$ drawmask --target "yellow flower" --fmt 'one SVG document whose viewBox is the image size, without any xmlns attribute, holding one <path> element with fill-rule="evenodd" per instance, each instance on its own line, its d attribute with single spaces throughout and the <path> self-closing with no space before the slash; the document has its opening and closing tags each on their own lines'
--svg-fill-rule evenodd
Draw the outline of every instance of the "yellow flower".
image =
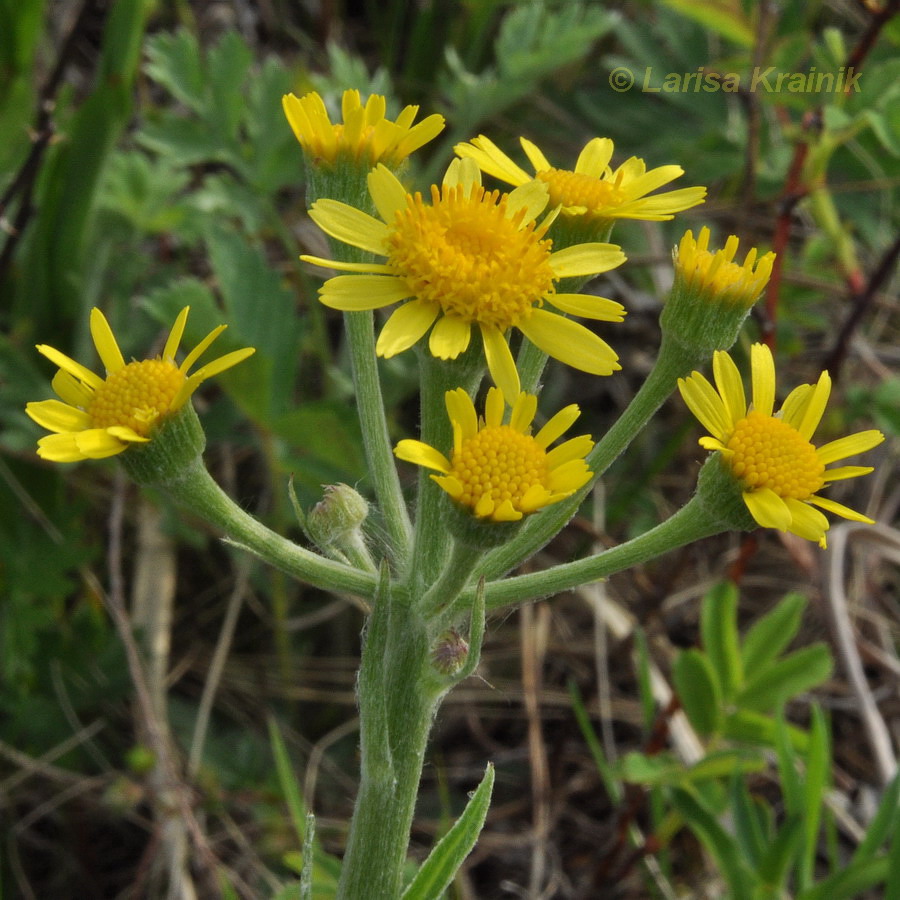
<svg viewBox="0 0 900 900">
<path fill-rule="evenodd" d="M 609 165 L 613 152 L 613 141 L 607 138 L 594 138 L 587 143 L 578 156 L 574 170 L 558 169 L 553 167 L 538 147 L 523 137 L 520 143 L 534 170 L 534 175 L 528 174 L 485 136 L 480 135 L 468 143 L 459 143 L 454 149 L 458 156 L 473 159 L 484 172 L 515 186 L 524 185 L 536 179 L 549 187 L 551 207 L 560 207 L 563 216 L 584 217 L 590 220 L 612 220 L 625 218 L 658 221 L 673 219 L 673 215 L 703 202 L 707 190 L 703 187 L 690 187 L 647 196 L 685 173 L 678 165 L 661 166 L 647 171 L 645 161 L 636 157 L 631 157 L 614 170 Z"/>
<path fill-rule="evenodd" d="M 387 259 L 384 263 L 346 263 L 302 255 L 302 260 L 355 273 L 330 278 L 319 291 L 324 305 L 347 311 L 374 309 L 398 304 L 380 334 L 375 350 L 388 358 L 413 346 L 430 328 L 429 351 L 439 359 L 455 359 L 469 347 L 472 326 L 479 328 L 489 372 L 510 401 L 519 394 L 520 380 L 505 334 L 514 327 L 547 354 L 586 372 L 605 376 L 620 368 L 614 350 L 589 329 L 544 307 L 546 301 L 562 312 L 603 321 L 622 321 L 624 308 L 614 301 L 594 296 L 555 292 L 558 279 L 591 275 L 611 270 L 626 260 L 618 245 L 588 242 L 554 252 L 551 241 L 545 237 L 547 223 L 537 226 L 536 218 L 547 204 L 546 188 L 533 183 L 504 195 L 483 190 L 477 166 L 469 160 L 454 160 L 440 188 L 432 185 L 429 204 L 418 192 L 411 196 L 387 167 L 379 166 L 368 175 L 369 190 L 380 220 L 340 201 L 318 200 L 309 212 L 312 218 L 329 236 Z"/>
<path fill-rule="evenodd" d="M 384 95 L 371 95 L 363 107 L 358 90 L 346 90 L 342 98 L 342 123 L 333 124 L 321 96 L 314 91 L 301 98 L 289 93 L 283 97 L 283 109 L 294 133 L 304 150 L 314 161 L 332 164 L 344 157 L 372 166 L 381 161 L 391 165 L 397 165 L 413 152 L 435 137 L 444 128 L 444 118 L 434 113 L 413 126 L 418 106 L 406 106 L 395 121 L 385 118 L 386 102 Z"/>
<path fill-rule="evenodd" d="M 184 330 L 190 307 L 185 307 L 178 315 L 160 357 L 126 363 L 106 318 L 98 308 L 92 310 L 90 320 L 92 338 L 107 374 L 105 379 L 54 348 L 44 345 L 36 346 L 39 352 L 60 368 L 51 384 L 61 399 L 27 403 L 26 412 L 38 424 L 54 433 L 38 440 L 38 454 L 49 461 L 62 462 L 104 458 L 123 452 L 133 443 L 145 443 L 152 440 L 155 428 L 164 418 L 182 407 L 203 381 L 232 367 L 254 353 L 252 348 L 230 352 L 189 374 L 189 370 L 227 326 L 218 326 L 190 352 L 178 367 L 175 363 L 175 355 Z"/>
<path fill-rule="evenodd" d="M 449 459 L 436 449 L 418 440 L 400 440 L 394 451 L 397 458 L 441 472 L 430 477 L 459 504 L 469 509 L 476 517 L 494 522 L 512 522 L 571 495 L 590 481 L 592 475 L 584 458 L 594 446 L 589 435 L 571 438 L 548 452 L 548 447 L 572 425 L 581 413 L 575 403 L 559 411 L 533 437 L 529 431 L 538 406 L 536 396 L 521 392 L 513 405 L 509 424 L 503 424 L 504 400 L 498 388 L 491 388 L 487 396 L 484 420 L 479 420 L 472 402 L 465 390 L 458 388 L 445 394 L 447 410 L 453 429 L 454 445 Z"/>
<path fill-rule="evenodd" d="M 699 441 L 704 448 L 719 451 L 726 466 L 742 486 L 743 499 L 752 517 L 761 526 L 790 532 L 824 546 L 829 522 L 814 506 L 858 522 L 873 523 L 869 518 L 816 493 L 831 482 L 871 473 L 872 467 L 841 466 L 827 470 L 828 464 L 872 449 L 885 439 L 878 430 L 863 431 L 816 447 L 810 441 L 823 415 L 832 386 L 828 372 L 823 372 L 815 385 L 800 385 L 788 395 L 778 414 L 773 414 L 775 394 L 775 367 L 770 349 L 762 343 L 751 346 L 752 402 L 748 407 L 739 371 L 726 351 L 715 352 L 713 362 L 716 389 L 698 371 L 679 381 L 679 389 L 687 405 L 710 433 Z"/>
<path fill-rule="evenodd" d="M 679 245 L 673 252 L 676 274 L 685 288 L 690 289 L 708 299 L 719 300 L 732 307 L 748 309 L 754 304 L 764 289 L 770 277 L 776 254 L 768 252 L 757 259 L 757 248 L 751 248 L 741 265 L 733 261 L 740 241 L 733 234 L 727 240 L 724 248 L 713 252 L 708 250 L 710 231 L 708 227 L 703 227 L 696 242 L 691 230 L 686 231 Z"/>
</svg>

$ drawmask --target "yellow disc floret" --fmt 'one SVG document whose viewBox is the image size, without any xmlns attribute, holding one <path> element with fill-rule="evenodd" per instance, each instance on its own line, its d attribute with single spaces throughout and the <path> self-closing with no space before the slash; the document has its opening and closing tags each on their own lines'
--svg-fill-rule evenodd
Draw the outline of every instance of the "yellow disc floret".
<svg viewBox="0 0 900 900">
<path fill-rule="evenodd" d="M 184 383 L 185 375 L 170 361 L 159 359 L 130 362 L 123 368 L 111 374 L 95 393 L 87 410 L 95 428 L 107 428 L 113 426 L 122 426 L 130 428 L 139 435 L 146 437 L 157 420 L 168 412 L 177 393 Z"/>
<path fill-rule="evenodd" d="M 769 489 L 775 492 L 779 497 L 806 500 L 824 485 L 825 467 L 816 452 L 816 448 L 794 428 L 781 420 L 752 410 L 746 417 L 736 423 L 733 434 L 725 446 L 731 452 L 729 463 L 732 471 L 748 489 Z"/>
<path fill-rule="evenodd" d="M 462 484 L 462 493 L 456 499 L 464 505 L 475 508 L 486 495 L 498 506 L 504 501 L 510 501 L 514 509 L 519 509 L 522 499 L 529 489 L 546 484 L 548 472 L 546 453 L 530 435 L 523 434 L 508 426 L 485 428 L 463 443 L 459 451 L 453 454 L 451 460 L 451 474 Z"/>
<path fill-rule="evenodd" d="M 430 206 L 424 203 L 421 194 L 410 195 L 406 208 L 398 212 L 393 230 L 388 238 L 388 264 L 420 301 L 438 303 L 445 314 L 469 323 L 476 322 L 495 326 L 503 331 L 528 319 L 533 309 L 554 293 L 554 274 L 550 261 L 552 242 L 544 239 L 545 227 L 536 227 L 533 221 L 523 224 L 524 210 L 510 216 L 505 197 L 501 199 L 498 191 L 486 192 L 480 185 L 468 191 L 462 186 L 440 188 L 432 186 Z"/>
<path fill-rule="evenodd" d="M 553 168 L 536 173 L 536 179 L 548 185 L 551 208 L 560 205 L 567 207 L 583 207 L 589 215 L 596 210 L 607 210 L 623 204 L 627 198 L 619 188 L 618 182 L 604 180 L 582 173 Z"/>
</svg>

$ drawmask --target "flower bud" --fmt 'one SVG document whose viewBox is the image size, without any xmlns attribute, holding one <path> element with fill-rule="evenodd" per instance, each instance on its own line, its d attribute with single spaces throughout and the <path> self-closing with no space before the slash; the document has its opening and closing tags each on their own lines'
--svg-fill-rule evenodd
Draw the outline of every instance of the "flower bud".
<svg viewBox="0 0 900 900">
<path fill-rule="evenodd" d="M 369 503 L 356 491 L 346 484 L 341 483 L 334 485 L 324 485 L 324 497 L 308 514 L 306 526 L 310 537 L 320 548 L 335 547 L 341 549 L 358 533 L 369 512 Z"/>
<path fill-rule="evenodd" d="M 459 672 L 467 660 L 469 653 L 469 643 L 454 629 L 450 629 L 439 637 L 432 650 L 431 657 L 434 668 L 442 675 L 451 676 Z"/>
</svg>

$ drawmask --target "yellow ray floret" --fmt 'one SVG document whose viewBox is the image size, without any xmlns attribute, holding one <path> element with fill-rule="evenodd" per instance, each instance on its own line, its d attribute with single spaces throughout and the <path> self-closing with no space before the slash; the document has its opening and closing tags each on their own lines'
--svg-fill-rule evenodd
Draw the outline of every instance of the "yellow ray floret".
<svg viewBox="0 0 900 900">
<path fill-rule="evenodd" d="M 160 357 L 126 363 L 107 320 L 99 309 L 92 309 L 90 320 L 92 339 L 106 371 L 105 379 L 59 351 L 46 345 L 38 345 L 37 350 L 60 368 L 51 384 L 61 399 L 27 403 L 26 412 L 38 424 L 54 433 L 38 440 L 38 454 L 49 461 L 63 462 L 103 458 L 123 452 L 132 444 L 151 441 L 156 428 L 165 417 L 181 408 L 203 381 L 234 366 L 254 353 L 252 348 L 230 352 L 190 373 L 190 369 L 227 326 L 218 326 L 185 357 L 180 366 L 174 361 L 185 327 L 190 307 L 185 307 L 178 315 Z"/>
<path fill-rule="evenodd" d="M 512 185 L 519 186 L 536 180 L 548 186 L 551 207 L 560 207 L 562 215 L 598 220 L 633 219 L 660 221 L 672 219 L 673 215 L 703 202 L 707 190 L 703 187 L 689 187 L 657 194 L 651 193 L 685 173 L 679 165 L 667 165 L 648 170 L 643 159 L 631 157 L 614 170 L 610 165 L 614 144 L 609 138 L 594 138 L 581 150 L 573 170 L 554 168 L 536 145 L 524 138 L 519 139 L 535 173 L 530 175 L 486 137 L 481 135 L 471 141 L 455 145 L 457 156 L 473 159 L 484 172 Z"/>
<path fill-rule="evenodd" d="M 749 309 L 759 297 L 769 280 L 776 254 L 769 252 L 757 258 L 758 252 L 755 247 L 749 250 L 742 264 L 734 261 L 739 243 L 737 236 L 731 235 L 722 249 L 713 252 L 708 249 L 710 234 L 709 228 L 703 227 L 695 241 L 692 231 L 688 229 L 673 254 L 676 276 L 684 286 L 696 292 L 708 300 L 720 300 L 731 306 Z"/>
<path fill-rule="evenodd" d="M 479 419 L 471 399 L 461 387 L 445 394 L 447 411 L 453 428 L 454 442 L 449 458 L 436 448 L 417 440 L 400 440 L 394 451 L 398 458 L 440 472 L 430 477 L 459 504 L 480 519 L 496 522 L 512 522 L 571 495 L 590 481 L 592 474 L 584 458 L 594 446 L 589 435 L 571 438 L 549 451 L 549 446 L 573 424 L 580 414 L 578 406 L 573 404 L 556 413 L 535 435 L 531 435 L 531 425 L 537 409 L 537 396 L 521 392 L 513 404 L 508 422 L 504 423 L 505 403 L 498 388 L 488 390 L 484 419 Z"/>
<path fill-rule="evenodd" d="M 319 291 L 324 305 L 347 311 L 367 310 L 400 304 L 385 324 L 376 346 L 378 354 L 388 358 L 413 346 L 430 330 L 428 345 L 433 357 L 453 360 L 468 348 L 473 327 L 480 333 L 490 374 L 511 403 L 519 394 L 520 382 L 506 334 L 514 327 L 550 356 L 589 373 L 606 376 L 619 369 L 616 352 L 593 331 L 545 307 L 546 302 L 562 312 L 602 321 L 621 321 L 625 312 L 621 304 L 601 297 L 556 292 L 559 279 L 603 273 L 618 266 L 626 259 L 619 246 L 603 243 L 581 243 L 556 252 L 546 235 L 547 225 L 535 222 L 547 203 L 547 188 L 534 182 L 506 194 L 484 191 L 477 166 L 469 160 L 455 160 L 440 186 L 432 186 L 428 202 L 419 193 L 409 194 L 387 168 L 379 165 L 368 177 L 370 191 L 379 219 L 339 201 L 319 199 L 310 210 L 311 217 L 331 237 L 384 258 L 384 263 L 343 263 L 310 256 L 301 257 L 304 261 L 353 273 L 330 278 Z"/>
<path fill-rule="evenodd" d="M 406 106 L 394 122 L 386 117 L 386 101 L 383 95 L 371 95 L 363 106 L 358 90 L 346 90 L 342 98 L 342 123 L 332 123 L 324 102 L 318 93 L 312 92 L 300 98 L 291 93 L 283 96 L 283 109 L 294 133 L 306 153 L 316 162 L 331 164 L 343 158 L 360 162 L 369 167 L 381 161 L 396 166 L 413 152 L 435 137 L 444 127 L 444 118 L 436 114 L 430 115 L 417 124 L 413 124 L 418 111 L 418 106 Z"/>
<path fill-rule="evenodd" d="M 825 546 L 825 535 L 830 523 L 815 506 L 848 519 L 871 524 L 873 520 L 817 493 L 832 482 L 871 473 L 872 467 L 844 466 L 828 469 L 828 464 L 872 449 L 885 439 L 878 430 L 867 430 L 815 447 L 811 442 L 830 396 L 831 382 L 827 372 L 823 372 L 815 385 L 801 385 L 789 394 L 777 415 L 773 413 L 775 398 L 775 367 L 770 349 L 762 343 L 751 346 L 752 398 L 748 405 L 739 371 L 727 352 L 716 351 L 713 362 L 715 387 L 697 371 L 678 383 L 684 401 L 710 434 L 699 440 L 704 448 L 720 452 L 723 460 L 742 487 L 743 498 L 752 517 L 761 526 L 790 532 Z"/>
</svg>

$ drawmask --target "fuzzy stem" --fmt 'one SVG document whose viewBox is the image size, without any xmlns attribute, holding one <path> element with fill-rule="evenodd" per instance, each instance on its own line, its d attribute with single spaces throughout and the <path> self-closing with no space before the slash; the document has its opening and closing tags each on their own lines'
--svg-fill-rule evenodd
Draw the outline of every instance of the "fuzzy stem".
<svg viewBox="0 0 900 900">
<path fill-rule="evenodd" d="M 373 312 L 348 312 L 344 317 L 350 349 L 357 407 L 364 443 L 366 457 L 375 493 L 394 550 L 402 563 L 408 552 L 412 534 L 412 527 L 396 469 L 388 429 L 375 353 L 374 322 Z"/>
</svg>

